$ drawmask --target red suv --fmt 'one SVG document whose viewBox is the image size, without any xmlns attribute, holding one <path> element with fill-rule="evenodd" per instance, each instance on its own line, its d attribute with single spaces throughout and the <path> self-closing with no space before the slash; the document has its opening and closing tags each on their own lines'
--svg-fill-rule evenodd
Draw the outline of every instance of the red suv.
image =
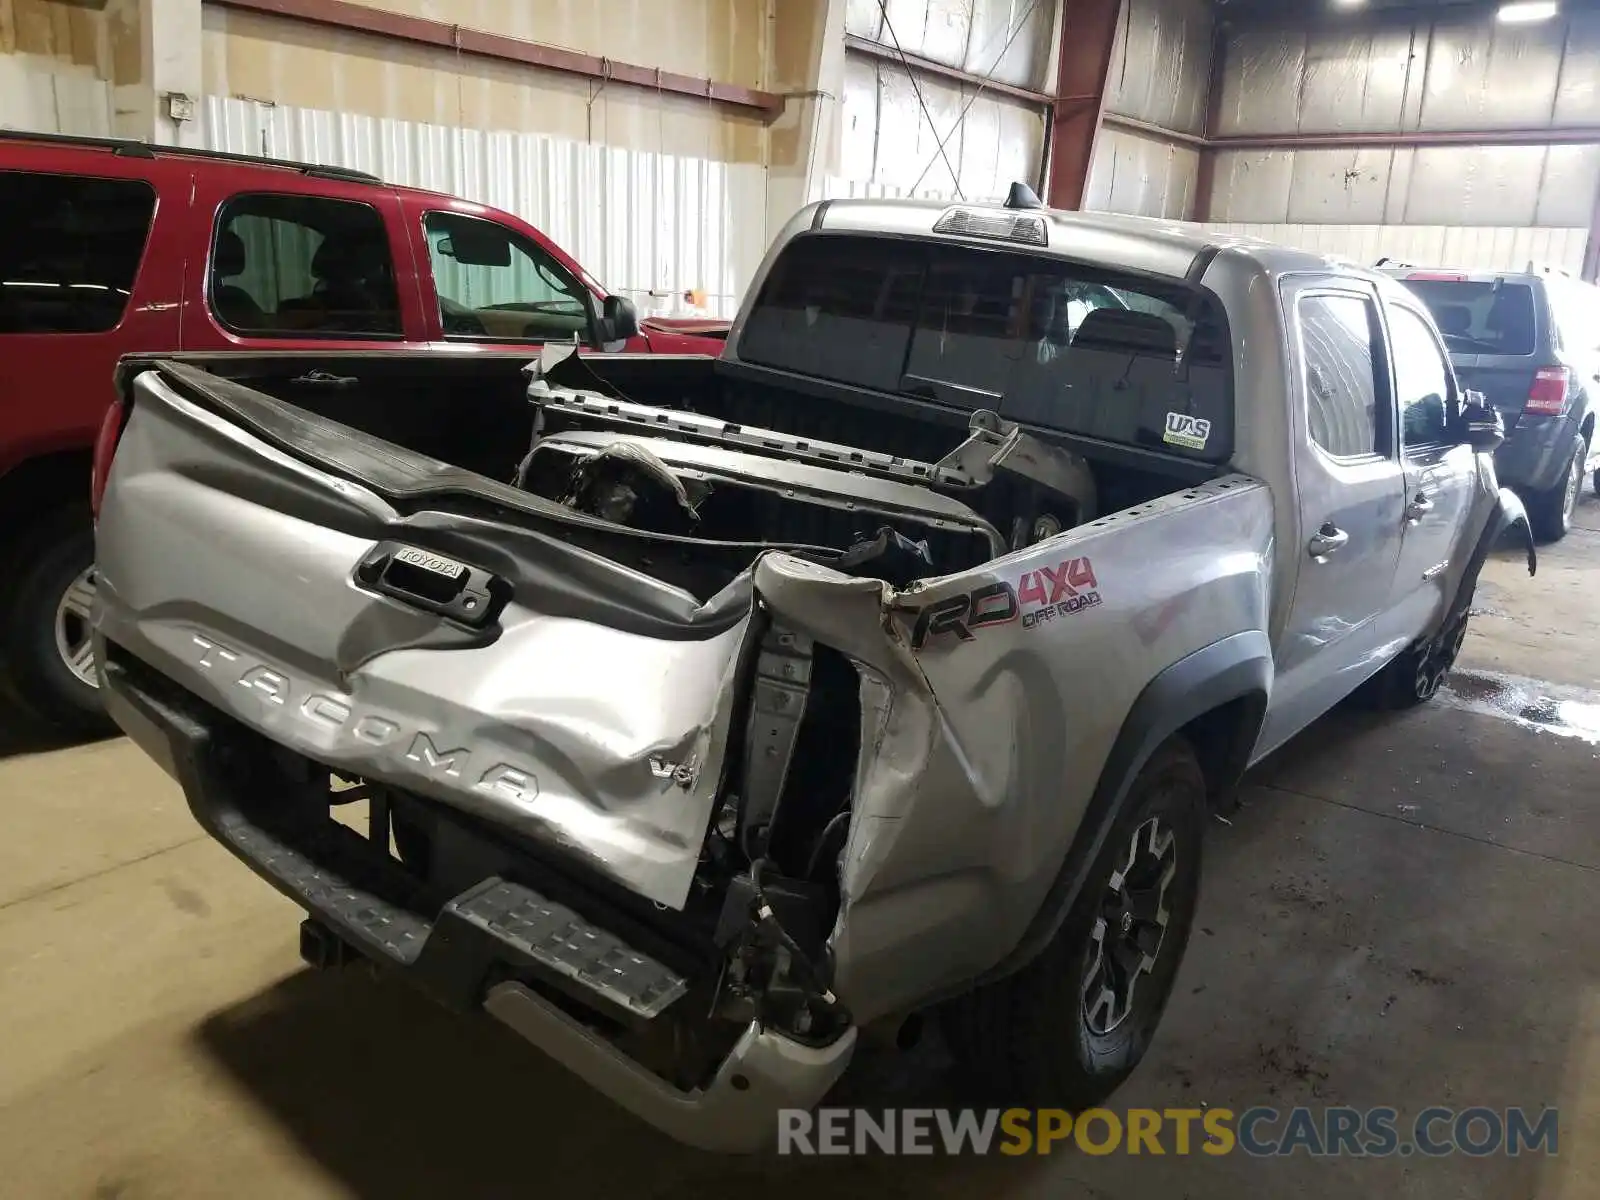
<svg viewBox="0 0 1600 1200">
<path fill-rule="evenodd" d="M 612 294 L 535 228 L 510 214 L 443 195 L 395 186 L 356 171 L 114 141 L 0 132 L 0 207 L 7 231 L 0 243 L 0 564 L 0 680 L 24 707 L 58 726 L 92 727 L 101 720 L 87 625 L 95 582 L 88 482 L 94 438 L 112 398 L 113 367 L 129 352 L 451 345 L 529 345 L 575 341 L 596 351 L 718 354 L 725 322 L 639 321 L 629 300 Z"/>
</svg>

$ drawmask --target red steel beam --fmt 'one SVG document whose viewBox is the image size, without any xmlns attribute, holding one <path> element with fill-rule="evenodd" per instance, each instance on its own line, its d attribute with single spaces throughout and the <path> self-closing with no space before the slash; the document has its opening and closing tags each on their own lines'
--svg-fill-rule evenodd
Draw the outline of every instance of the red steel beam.
<svg viewBox="0 0 1600 1200">
<path fill-rule="evenodd" d="M 1211 141 L 1221 124 L 1227 45 L 1227 31 L 1220 22 L 1213 31 L 1208 68 L 1207 101 L 1203 132 L 1203 144 L 1198 160 L 1195 189 L 1190 212 L 1191 220 L 1205 223 L 1211 219 L 1218 153 Z"/>
<path fill-rule="evenodd" d="M 848 51 L 903 66 L 943 78 L 990 93 L 1007 96 L 1035 106 L 1043 107 L 1052 103 L 1053 97 L 1049 94 L 1020 87 L 957 68 L 910 53 L 903 54 L 893 48 L 856 35 L 846 34 L 845 44 Z"/>
<path fill-rule="evenodd" d="M 442 21 L 389 12 L 345 0 L 203 0 L 212 6 L 262 14 L 485 58 L 709 101 L 771 121 L 781 114 L 786 104 L 784 95 L 609 59 L 550 45 L 459 26 Z"/>
<path fill-rule="evenodd" d="M 1050 134 L 1047 204 L 1060 209 L 1080 209 L 1083 203 L 1097 139 L 1104 118 L 1106 85 L 1119 20 L 1125 0 L 1064 0 L 1059 63 Z"/>
<path fill-rule="evenodd" d="M 1480 130 L 1233 135 L 1208 139 L 1209 145 L 1216 150 L 1276 150 L 1366 148 L 1417 148 L 1460 146 L 1570 145 L 1600 142 L 1600 126 L 1587 125 L 1550 128 L 1526 127 Z"/>
</svg>

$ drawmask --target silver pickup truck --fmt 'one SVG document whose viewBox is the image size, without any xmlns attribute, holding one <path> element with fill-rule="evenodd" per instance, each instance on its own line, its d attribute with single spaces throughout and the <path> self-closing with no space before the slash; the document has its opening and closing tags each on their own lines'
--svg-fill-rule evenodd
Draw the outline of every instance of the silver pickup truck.
<svg viewBox="0 0 1600 1200">
<path fill-rule="evenodd" d="M 1195 914 L 1204 827 L 1247 768 L 1357 689 L 1390 706 L 1428 700 L 1457 654 L 1484 557 L 1526 515 L 1492 475 L 1499 417 L 1459 389 L 1427 310 L 1396 281 L 1308 254 L 1146 220 L 1048 212 L 1021 189 L 1003 206 L 831 201 L 804 209 L 775 240 L 720 359 L 496 353 L 491 345 L 436 353 L 220 354 L 125 360 L 97 463 L 98 669 L 114 719 L 179 782 L 199 823 L 307 913 L 300 944 L 310 963 L 377 962 L 461 1011 L 485 1010 L 648 1123 L 708 1149 L 753 1150 L 774 1140 L 778 1108 L 813 1106 L 843 1073 L 861 1037 L 896 1041 L 936 1019 L 976 1095 L 1080 1109 L 1106 1098 L 1143 1057 L 1168 999 Z"/>
</svg>

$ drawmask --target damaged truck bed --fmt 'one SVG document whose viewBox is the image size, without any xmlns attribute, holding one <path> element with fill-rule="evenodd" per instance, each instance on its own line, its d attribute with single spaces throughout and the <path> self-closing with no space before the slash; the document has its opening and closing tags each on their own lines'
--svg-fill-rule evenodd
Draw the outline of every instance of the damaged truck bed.
<svg viewBox="0 0 1600 1200">
<path fill-rule="evenodd" d="M 237 855 L 306 910 L 306 957 L 324 965 L 357 953 L 409 975 L 443 1003 L 483 1007 L 631 1110 L 676 1136 L 710 1148 L 755 1149 L 775 1133 L 774 1110 L 815 1103 L 849 1062 L 859 1030 L 945 1016 L 955 1050 L 974 1080 L 1016 1100 L 1076 1105 L 1101 1099 L 1139 1061 L 1183 952 L 1208 809 L 1246 767 L 1393 659 L 1408 678 L 1444 672 L 1463 630 L 1478 544 L 1517 518 L 1464 441 L 1443 448 L 1428 477 L 1450 511 L 1437 547 L 1456 565 L 1390 601 L 1402 559 L 1406 479 L 1396 458 L 1392 528 L 1355 529 L 1348 557 L 1389 565 L 1372 612 L 1318 571 L 1345 543 L 1304 528 L 1301 391 L 1258 390 L 1247 409 L 1238 376 L 1281 381 L 1302 349 L 1280 309 L 1255 309 L 1261 254 L 1083 218 L 1030 216 L 1075 250 L 1047 259 L 1030 241 L 937 283 L 940 249 L 973 254 L 971 234 L 940 234 L 938 210 L 845 206 L 834 246 L 800 217 L 776 244 L 721 360 L 482 353 L 197 356 L 126 361 L 97 464 L 97 652 L 111 713 L 181 784 L 198 820 Z M 906 272 L 873 256 L 925 255 L 891 387 L 871 354 L 891 353 L 882 330 L 861 333 Z M 1000 262 L 1012 306 L 985 325 L 982 296 L 956 295 Z M 1331 513 L 1385 513 L 1390 494 L 1339 496 L 1330 484 L 1309 499 Z M 1246 364 L 1229 328 L 1255 321 L 1260 363 Z M 927 220 L 923 237 L 879 237 L 871 222 Z M 336 818 L 367 805 L 366 833 Z"/>
</svg>

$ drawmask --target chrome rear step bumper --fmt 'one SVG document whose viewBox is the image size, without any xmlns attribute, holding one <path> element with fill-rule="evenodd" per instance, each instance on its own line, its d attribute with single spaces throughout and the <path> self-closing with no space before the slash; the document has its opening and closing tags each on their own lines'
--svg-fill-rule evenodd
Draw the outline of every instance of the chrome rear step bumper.
<svg viewBox="0 0 1600 1200">
<path fill-rule="evenodd" d="M 813 1107 L 843 1073 L 855 1048 L 854 1028 L 826 1046 L 806 1045 L 751 1023 L 706 1085 L 692 1090 L 676 1088 L 524 982 L 506 975 L 536 979 L 603 1018 L 634 1024 L 655 1020 L 690 989 L 686 973 L 630 946 L 623 938 L 524 885 L 492 876 L 445 902 L 431 919 L 416 905 L 417 881 L 354 831 L 331 822 L 291 834 L 255 822 L 216 767 L 211 709 L 174 683 L 108 659 L 103 641 L 96 646 L 103 694 L 112 719 L 181 785 L 193 815 L 226 848 L 309 914 L 313 922 L 373 962 L 402 974 L 438 1001 L 458 1010 L 483 1009 L 613 1101 L 679 1141 L 710 1151 L 756 1152 L 775 1144 L 779 1109 Z"/>
</svg>

